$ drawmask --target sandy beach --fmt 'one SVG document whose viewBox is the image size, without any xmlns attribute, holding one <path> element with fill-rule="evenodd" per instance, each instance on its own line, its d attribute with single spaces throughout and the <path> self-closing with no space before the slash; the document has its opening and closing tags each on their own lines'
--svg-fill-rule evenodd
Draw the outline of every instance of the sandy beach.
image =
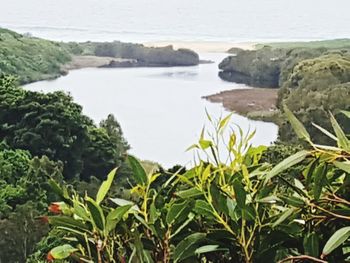
<svg viewBox="0 0 350 263">
<path fill-rule="evenodd" d="M 73 56 L 71 61 L 68 63 L 62 66 L 62 70 L 68 71 L 70 70 L 86 68 L 93 68 L 100 67 L 108 65 L 113 61 L 120 62 L 133 61 L 130 59 L 125 59 L 112 57 L 108 57 L 88 56 Z"/>
<path fill-rule="evenodd" d="M 234 47 L 244 49 L 250 50 L 255 49 L 255 45 L 258 43 L 250 42 L 243 42 L 239 43 L 235 42 L 225 42 L 205 41 L 160 41 L 156 42 L 147 42 L 143 43 L 145 46 L 150 47 L 162 47 L 166 46 L 171 45 L 176 49 L 183 48 L 191 49 L 197 52 L 212 52 L 223 53 L 228 51 L 229 49 Z"/>
</svg>

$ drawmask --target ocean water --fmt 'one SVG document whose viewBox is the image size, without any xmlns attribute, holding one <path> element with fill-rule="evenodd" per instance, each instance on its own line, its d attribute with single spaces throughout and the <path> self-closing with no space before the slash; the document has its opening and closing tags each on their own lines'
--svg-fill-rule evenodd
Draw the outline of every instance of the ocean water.
<svg viewBox="0 0 350 263">
<path fill-rule="evenodd" d="M 22 32 L 29 32 L 37 36 L 57 40 L 117 40 L 137 42 L 166 40 L 215 41 L 238 41 L 305 40 L 339 38 L 350 38 L 350 0 L 202 0 L 58 0 L 0 0 L 0 26 L 9 28 Z"/>
</svg>

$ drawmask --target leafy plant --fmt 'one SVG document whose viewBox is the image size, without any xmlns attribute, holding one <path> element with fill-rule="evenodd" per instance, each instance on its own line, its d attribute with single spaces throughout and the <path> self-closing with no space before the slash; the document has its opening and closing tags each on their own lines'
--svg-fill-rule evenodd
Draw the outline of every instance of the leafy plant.
<svg viewBox="0 0 350 263">
<path fill-rule="evenodd" d="M 127 238 L 121 236 L 119 231 L 127 233 L 129 230 L 125 227 L 124 222 L 132 206 L 128 204 L 113 208 L 107 207 L 102 204 L 115 177 L 116 168 L 109 173 L 106 180 L 101 185 L 95 199 L 88 196 L 81 197 L 74 193 L 70 196 L 66 187 L 60 188 L 53 180 L 51 183 L 52 187 L 65 202 L 53 204 L 57 207 L 51 211 L 60 215 L 48 216 L 48 222 L 54 227 L 61 230 L 66 234 L 65 239 L 70 242 L 54 248 L 48 253 L 48 259 L 52 260 L 57 259 L 64 259 L 69 257 L 80 262 L 115 262 L 119 257 L 123 258 L 123 252 Z"/>
<path fill-rule="evenodd" d="M 73 194 L 51 181 L 52 186 L 64 202 L 51 204 L 50 210 L 58 215 L 49 217 L 49 222 L 64 235 L 66 242 L 49 252 L 49 259 L 68 259 L 89 262 L 280 262 L 300 261 L 329 262 L 343 262 L 348 257 L 349 239 L 350 204 L 349 197 L 349 140 L 332 115 L 331 119 L 334 129 L 334 134 L 314 125 L 337 142 L 337 147 L 314 144 L 312 138 L 301 123 L 289 110 L 285 109 L 286 114 L 299 137 L 305 140 L 311 146 L 300 150 L 273 166 L 262 159 L 266 150 L 264 146 L 254 147 L 249 143 L 255 131 L 246 134 L 239 128 L 235 129 L 229 126 L 230 116 L 216 120 L 208 117 L 214 129 L 213 133 L 203 129 L 198 142 L 189 148 L 196 152 L 195 166 L 186 171 L 180 169 L 172 173 L 159 173 L 156 168 L 145 170 L 141 163 L 133 156 L 127 156 L 127 163 L 132 172 L 134 184 L 130 190 L 130 200 L 112 197 L 108 200 L 105 198 L 114 178 L 115 169 L 109 174 L 107 180 L 103 182 L 95 198 Z M 285 178 L 292 167 L 297 167 L 292 176 Z"/>
</svg>

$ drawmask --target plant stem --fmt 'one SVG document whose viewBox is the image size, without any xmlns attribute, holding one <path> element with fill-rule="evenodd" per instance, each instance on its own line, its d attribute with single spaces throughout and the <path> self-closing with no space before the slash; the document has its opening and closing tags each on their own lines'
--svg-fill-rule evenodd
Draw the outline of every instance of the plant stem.
<svg viewBox="0 0 350 263">
<path fill-rule="evenodd" d="M 326 261 L 313 257 L 305 255 L 301 255 L 303 256 L 292 256 L 284 259 L 280 261 L 277 262 L 280 263 L 287 262 L 289 261 L 294 262 L 294 260 L 302 261 L 306 260 L 310 260 L 314 262 L 323 263 L 328 263 L 328 261 Z"/>
</svg>

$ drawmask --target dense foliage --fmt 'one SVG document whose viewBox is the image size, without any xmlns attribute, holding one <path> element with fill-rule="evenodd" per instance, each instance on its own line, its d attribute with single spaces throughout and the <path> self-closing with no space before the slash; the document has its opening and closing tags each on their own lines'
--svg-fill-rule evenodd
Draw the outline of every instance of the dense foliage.
<svg viewBox="0 0 350 263">
<path fill-rule="evenodd" d="M 188 49 L 184 49 L 174 50 L 172 46 L 162 47 L 146 47 L 140 44 L 135 44 L 116 42 L 110 43 L 97 43 L 94 51 L 95 55 L 100 56 L 105 56 L 125 58 L 129 58 L 137 60 L 141 65 L 148 66 L 177 66 L 184 66 L 197 65 L 199 62 L 199 56 L 194 52 Z"/>
<path fill-rule="evenodd" d="M 28 151 L 10 149 L 3 144 L 0 150 L 0 232 L 1 239 L 0 244 L 0 262 L 25 262 L 26 258 L 34 251 L 37 242 L 41 240 L 48 232 L 48 228 L 35 218 L 46 212 L 47 206 L 50 202 L 54 201 L 56 197 L 52 191 L 48 183 L 48 177 L 53 178 L 59 182 L 63 180 L 62 173 L 62 165 L 53 162 L 44 157 L 40 158 L 32 158 Z"/>
<path fill-rule="evenodd" d="M 54 78 L 61 75 L 61 66 L 71 60 L 71 56 L 70 53 L 58 43 L 32 37 L 28 35 L 22 35 L 9 30 L 0 28 L 0 75 L 5 74 L 19 75 L 21 83 L 27 83 L 39 80 Z"/>
<path fill-rule="evenodd" d="M 339 122 L 346 132 L 350 131 L 349 122 L 340 114 L 340 110 L 350 110 L 350 43 L 345 40 L 336 40 L 332 41 L 303 43 L 295 43 L 290 45 L 276 44 L 255 50 L 247 50 L 233 49 L 229 51 L 235 54 L 223 60 L 219 66 L 222 71 L 219 74 L 223 79 L 236 82 L 242 82 L 253 86 L 279 88 L 277 107 L 283 112 L 284 103 L 297 115 L 310 131 L 315 140 L 319 143 L 330 143 L 329 139 L 325 136 L 316 132 L 316 128 L 311 124 L 316 122 L 324 128 L 330 129 L 331 125 L 327 116 L 330 111 L 339 118 Z M 280 127 L 279 133 L 281 141 L 292 142 L 294 135 L 288 124 L 283 121 L 279 121 Z"/>
<path fill-rule="evenodd" d="M 110 173 L 99 189 L 95 197 L 81 196 L 73 191 L 69 191 L 64 185 L 60 187 L 52 181 L 53 187 L 63 202 L 57 203 L 57 208 L 48 219 L 50 224 L 64 235 L 60 245 L 51 249 L 46 260 L 65 259 L 70 261 L 98 262 L 290 262 L 294 260 L 316 262 L 344 262 L 348 256 L 350 231 L 349 226 L 350 200 L 348 195 L 350 178 L 350 142 L 335 119 L 331 116 L 335 135 L 325 132 L 337 141 L 337 148 L 314 144 L 306 130 L 287 108 L 286 114 L 299 137 L 309 143 L 309 148 L 300 150 L 274 166 L 261 160 L 267 147 L 251 147 L 249 142 L 254 133 L 241 137 L 232 132 L 224 144 L 224 131 L 229 122 L 229 117 L 213 122 L 215 129 L 213 136 L 206 137 L 203 132 L 198 143 L 190 147 L 202 152 L 196 166 L 185 172 L 180 171 L 170 174 L 146 173 L 141 164 L 132 156 L 128 156 L 128 163 L 132 170 L 136 184 L 131 190 L 132 198 L 128 200 L 117 198 L 105 198 L 115 176 L 116 169 Z M 289 176 L 290 181 L 282 174 L 298 163 L 301 167 L 298 174 Z M 225 145 L 227 156 L 223 156 L 218 145 Z M 160 185 L 154 183 L 162 176 L 166 176 L 164 183 Z"/>
<path fill-rule="evenodd" d="M 94 176 L 102 178 L 108 170 L 112 169 L 115 165 L 119 164 L 123 154 L 128 149 L 128 145 L 124 139 L 119 125 L 116 121 L 113 116 L 109 116 L 107 120 L 102 123 L 102 127 L 97 127 L 89 118 L 82 114 L 82 107 L 74 102 L 71 96 L 61 92 L 43 93 L 28 91 L 16 86 L 14 82 L 10 82 L 0 88 L 0 136 L 11 148 L 28 150 L 34 156 L 46 156 L 50 159 L 56 161 L 61 161 L 64 165 L 64 175 L 66 179 L 76 177 L 88 180 L 90 176 Z"/>
<path fill-rule="evenodd" d="M 36 243 L 41 240 L 43 236 L 47 235 L 49 228 L 44 225 L 36 218 L 47 212 L 47 207 L 56 197 L 49 186 L 48 179 L 51 178 L 60 183 L 64 178 L 67 182 L 71 182 L 79 189 L 80 193 L 96 188 L 100 181 L 104 179 L 107 172 L 123 162 L 123 156 L 129 147 L 124 137 L 120 126 L 114 116 L 110 115 L 97 126 L 89 118 L 82 114 L 82 107 L 73 102 L 72 97 L 62 92 L 48 93 L 47 94 L 28 91 L 16 86 L 17 78 L 10 76 L 2 76 L 0 80 L 0 194 L 0 262 L 24 262 L 36 248 Z M 125 177 L 128 173 L 127 169 L 123 169 L 123 181 L 119 181 L 120 187 L 127 184 Z"/>
<path fill-rule="evenodd" d="M 311 123 L 316 123 L 329 131 L 331 124 L 328 120 L 327 116 L 329 111 L 339 116 L 341 124 L 347 133 L 350 132 L 350 122 L 340 114 L 340 110 L 350 110 L 350 54 L 339 52 L 311 59 L 304 60 L 300 62 L 294 67 L 292 72 L 283 84 L 279 92 L 279 102 L 283 101 L 303 122 L 314 136 L 317 134 L 316 129 Z M 289 140 L 293 136 L 289 133 L 290 129 L 286 124 L 280 130 L 281 140 Z M 324 143 L 330 140 L 325 136 L 315 136 L 318 143 Z"/>
</svg>

